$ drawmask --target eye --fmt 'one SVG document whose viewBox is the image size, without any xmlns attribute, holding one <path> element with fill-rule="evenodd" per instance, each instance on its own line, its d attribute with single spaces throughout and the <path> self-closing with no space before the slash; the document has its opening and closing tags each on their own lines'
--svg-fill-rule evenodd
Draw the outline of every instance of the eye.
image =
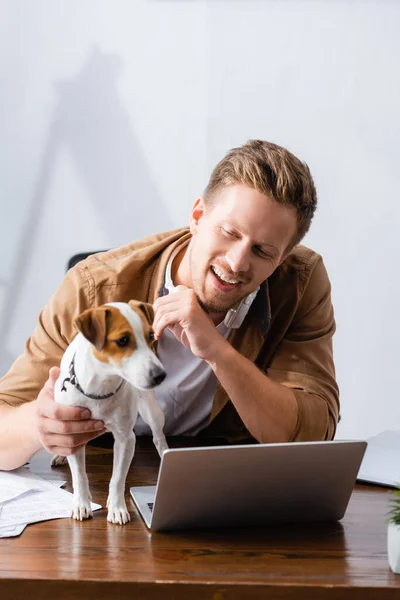
<svg viewBox="0 0 400 600">
<path fill-rule="evenodd" d="M 273 261 L 275 257 L 265 252 L 260 248 L 256 247 L 254 250 L 257 255 L 264 259 L 271 261 Z"/>
<path fill-rule="evenodd" d="M 224 228 L 221 228 L 223 235 L 225 235 L 227 237 L 239 237 L 234 232 Z"/>
<path fill-rule="evenodd" d="M 154 342 L 155 340 L 155 335 L 153 331 L 150 331 L 149 334 L 149 339 L 150 343 Z"/>
<path fill-rule="evenodd" d="M 129 344 L 130 340 L 130 336 L 126 335 L 118 339 L 115 343 L 120 347 L 125 347 Z"/>
</svg>

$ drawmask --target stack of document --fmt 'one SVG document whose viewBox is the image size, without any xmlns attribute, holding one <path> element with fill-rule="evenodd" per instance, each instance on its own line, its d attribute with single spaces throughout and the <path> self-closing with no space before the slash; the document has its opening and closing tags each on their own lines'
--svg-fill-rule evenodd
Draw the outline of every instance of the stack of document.
<svg viewBox="0 0 400 600">
<path fill-rule="evenodd" d="M 11 471 L 0 471 L 0 537 L 13 537 L 21 534 L 27 524 L 52 519 L 70 517 L 72 505 L 72 494 L 59 488 L 66 482 L 50 482 L 32 473 L 24 467 Z M 91 503 L 92 511 L 101 508 L 99 504 Z"/>
<path fill-rule="evenodd" d="M 391 430 L 387 430 L 367 439 L 368 445 L 357 478 L 360 481 L 378 484 L 390 487 L 395 487 L 400 485 L 400 431 Z"/>
</svg>

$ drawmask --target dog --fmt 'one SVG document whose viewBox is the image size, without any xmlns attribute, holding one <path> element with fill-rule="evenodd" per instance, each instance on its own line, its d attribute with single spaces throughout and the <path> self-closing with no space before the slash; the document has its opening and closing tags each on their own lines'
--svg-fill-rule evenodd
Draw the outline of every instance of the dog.
<svg viewBox="0 0 400 600">
<path fill-rule="evenodd" d="M 154 310 L 150 304 L 132 300 L 127 303 L 115 302 L 87 310 L 77 317 L 75 324 L 79 332 L 66 350 L 61 360 L 60 373 L 55 385 L 55 401 L 61 404 L 89 408 L 93 419 L 103 420 L 105 426 L 114 436 L 113 470 L 107 503 L 108 512 L 107 519 L 110 523 L 125 524 L 131 519 L 125 501 L 125 487 L 126 477 L 134 454 L 136 437 L 133 431 L 138 412 L 152 430 L 154 443 L 160 456 L 168 447 L 163 431 L 165 417 L 156 400 L 154 388 L 162 383 L 166 375 L 164 368 L 152 349 L 154 334 L 151 327 L 154 317 Z M 52 466 L 68 463 L 72 472 L 73 495 L 72 517 L 80 521 L 92 517 L 90 489 L 85 467 L 85 447 L 68 457 L 54 456 Z"/>
</svg>

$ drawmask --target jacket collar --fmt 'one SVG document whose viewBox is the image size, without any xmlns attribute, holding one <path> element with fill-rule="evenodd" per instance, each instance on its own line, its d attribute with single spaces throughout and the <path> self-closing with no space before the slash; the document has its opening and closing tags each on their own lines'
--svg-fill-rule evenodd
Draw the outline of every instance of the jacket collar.
<svg viewBox="0 0 400 600">
<path fill-rule="evenodd" d="M 191 236 L 189 228 L 183 228 L 177 231 L 174 236 L 168 240 L 169 243 L 164 250 L 155 265 L 151 279 L 147 301 L 152 304 L 153 304 L 160 295 L 164 283 L 164 279 L 167 266 L 169 260 L 174 251 L 181 245 L 189 241 Z"/>
</svg>

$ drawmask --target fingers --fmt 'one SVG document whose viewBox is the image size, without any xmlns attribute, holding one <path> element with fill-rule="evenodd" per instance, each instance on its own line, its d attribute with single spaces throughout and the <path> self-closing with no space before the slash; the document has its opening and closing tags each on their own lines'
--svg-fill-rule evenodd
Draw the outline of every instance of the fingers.
<svg viewBox="0 0 400 600">
<path fill-rule="evenodd" d="M 97 436 L 99 432 L 104 429 L 104 422 L 100 420 L 61 421 L 48 418 L 44 420 L 43 427 L 43 433 L 47 433 L 63 435 L 70 435 L 88 434 L 96 433 Z"/>
<path fill-rule="evenodd" d="M 104 422 L 100 420 L 92 420 L 68 421 L 55 419 L 39 416 L 37 420 L 37 427 L 40 440 L 43 446 L 47 448 L 54 445 L 71 446 L 75 446 L 88 441 L 101 434 L 105 431 L 104 426 Z M 62 442 L 63 439 L 68 441 Z"/>
<path fill-rule="evenodd" d="M 160 306 L 179 302 L 183 298 L 187 300 L 190 298 L 196 299 L 195 293 L 191 289 L 186 287 L 182 285 L 178 285 L 175 289 L 173 293 L 169 293 L 168 295 L 162 296 L 156 299 L 153 305 L 154 310 L 158 310 Z"/>
<path fill-rule="evenodd" d="M 177 323 L 181 316 L 181 311 L 177 310 L 167 310 L 157 311 L 153 324 L 153 329 L 156 339 L 159 339 L 162 335 L 165 329 L 169 326 Z"/>
<path fill-rule="evenodd" d="M 94 439 L 106 431 L 104 430 L 93 433 L 76 434 L 72 436 L 53 434 L 49 434 L 45 439 L 45 448 L 56 454 L 66 455 L 59 451 L 60 448 L 69 450 L 70 455 L 80 447 L 87 444 L 90 440 Z"/>
<path fill-rule="evenodd" d="M 43 447 L 55 454 L 66 456 L 73 454 L 91 440 L 106 432 L 103 421 L 90 420 L 91 413 L 88 409 L 79 407 L 62 405 L 54 401 L 54 388 L 60 373 L 60 368 L 52 367 L 49 372 L 49 376 L 37 398 L 35 422 L 39 440 Z"/>
<path fill-rule="evenodd" d="M 49 452 L 56 455 L 65 456 L 70 456 L 76 454 L 80 449 L 85 447 L 87 444 L 87 442 L 94 438 L 99 436 L 95 436 L 81 444 L 74 447 L 68 446 L 62 446 L 52 445 L 46 448 Z"/>
<path fill-rule="evenodd" d="M 70 456 L 76 453 L 82 448 L 86 446 L 86 444 L 82 444 L 82 445 L 76 447 L 72 449 L 72 448 L 65 447 L 59 446 L 53 446 L 46 448 L 49 452 L 55 455 L 64 456 Z"/>
<path fill-rule="evenodd" d="M 156 314 L 160 309 L 161 307 L 175 303 L 180 299 L 173 294 L 169 294 L 169 295 L 157 298 L 158 299 L 154 302 L 153 307 Z"/>
<path fill-rule="evenodd" d="M 38 415 L 42 417 L 64 421 L 78 421 L 90 417 L 90 411 L 79 407 L 62 405 L 57 403 L 47 395 L 40 395 L 38 406 Z"/>
<path fill-rule="evenodd" d="M 200 308 L 193 290 L 184 286 L 180 285 L 176 289 L 176 293 L 161 297 L 156 300 L 153 306 L 155 311 L 155 316 L 153 322 L 153 328 L 156 340 L 160 338 L 167 327 L 171 328 L 175 325 L 179 324 L 184 329 L 193 318 L 196 313 Z"/>
<path fill-rule="evenodd" d="M 65 434 L 60 434 L 49 431 L 42 432 L 39 437 L 42 446 L 51 453 L 66 456 L 74 454 L 80 448 L 86 445 L 90 441 L 105 433 L 108 430 L 104 427 L 100 430 L 92 431 L 83 433 Z"/>
<path fill-rule="evenodd" d="M 187 287 L 183 285 L 179 285 L 175 287 L 175 292 L 180 292 L 189 290 L 190 288 Z"/>
<path fill-rule="evenodd" d="M 49 371 L 49 379 L 51 379 L 55 384 L 55 382 L 58 377 L 60 373 L 60 368 L 58 367 L 51 367 Z"/>
<path fill-rule="evenodd" d="M 54 388 L 55 384 L 61 370 L 57 367 L 52 367 L 49 372 L 49 376 L 43 387 L 42 391 L 39 395 L 40 396 L 42 392 L 44 393 L 49 397 L 53 399 L 54 399 Z"/>
<path fill-rule="evenodd" d="M 49 372 L 49 376 L 38 396 L 38 416 L 41 417 L 66 421 L 79 420 L 90 417 L 90 411 L 79 407 L 62 405 L 54 401 L 54 390 L 55 384 L 60 373 L 60 369 L 57 367 L 52 367 Z"/>
</svg>

